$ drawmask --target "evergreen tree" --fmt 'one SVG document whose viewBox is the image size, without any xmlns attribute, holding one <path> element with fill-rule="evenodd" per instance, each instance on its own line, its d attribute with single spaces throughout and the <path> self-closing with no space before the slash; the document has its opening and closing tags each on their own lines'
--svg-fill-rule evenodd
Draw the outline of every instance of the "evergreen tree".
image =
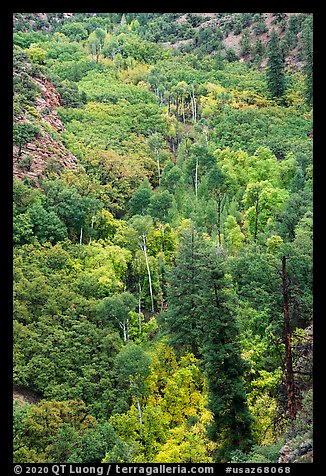
<svg viewBox="0 0 326 476">
<path fill-rule="evenodd" d="M 240 52 L 241 56 L 246 56 L 250 55 L 251 51 L 250 35 L 250 31 L 249 28 L 246 28 L 243 32 L 242 37 L 240 42 L 241 48 Z"/>
<path fill-rule="evenodd" d="M 245 369 L 245 364 L 240 354 L 238 331 L 232 309 L 232 292 L 224 273 L 222 259 L 208 243 L 198 237 L 194 230 L 186 232 L 181 243 L 175 266 L 171 273 L 171 286 L 168 294 L 169 306 L 166 321 L 174 343 L 184 346 L 192 345 L 201 361 L 208 380 L 209 401 L 208 406 L 215 418 L 209 428 L 209 433 L 212 440 L 218 442 L 218 449 L 216 455 L 216 461 L 227 461 L 231 451 L 237 449 L 247 451 L 251 445 L 251 418 L 247 405 L 242 379 Z"/>
<path fill-rule="evenodd" d="M 255 42 L 253 54 L 253 61 L 258 65 L 256 66 L 260 67 L 264 56 L 264 46 L 262 42 L 258 37 Z"/>
<path fill-rule="evenodd" d="M 304 53 L 304 58 L 305 66 L 304 64 L 305 82 L 305 92 L 307 104 L 311 106 L 313 99 L 313 43 L 312 22 L 312 18 L 310 15 L 304 23 L 303 33 Z"/>
<path fill-rule="evenodd" d="M 197 358 L 199 355 L 198 347 L 200 340 L 200 318 L 197 310 L 199 306 L 200 300 L 201 276 L 203 272 L 202 267 L 203 251 L 195 233 L 194 228 L 186 231 L 184 235 L 182 236 L 178 253 L 176 257 L 176 263 L 169 276 L 170 286 L 168 290 L 168 297 L 169 307 L 168 311 L 164 317 L 164 321 L 171 336 L 171 342 L 175 347 L 184 351 L 191 350 Z"/>
<path fill-rule="evenodd" d="M 284 92 L 285 86 L 284 69 L 284 65 L 283 56 L 280 47 L 280 43 L 279 39 L 275 30 L 273 29 L 271 34 L 270 39 L 268 46 L 268 59 L 266 75 L 267 83 L 270 94 L 273 98 L 278 98 L 282 97 Z"/>
<path fill-rule="evenodd" d="M 255 24 L 254 27 L 254 31 L 256 35 L 260 35 L 266 32 L 267 30 L 267 28 L 265 22 L 264 15 L 261 13 L 256 13 L 253 19 Z"/>
<path fill-rule="evenodd" d="M 232 290 L 224 271 L 224 259 L 213 249 L 207 249 L 205 259 L 205 271 L 202 276 L 202 296 L 199 314 L 203 316 L 203 338 L 201 346 L 205 370 L 208 380 L 209 401 L 208 406 L 214 416 L 213 422 L 208 428 L 210 438 L 218 443 L 218 449 L 215 456 L 216 461 L 225 462 L 229 460 L 229 455 L 232 450 L 239 449 L 245 452 L 249 450 L 252 443 L 251 428 L 252 419 L 247 406 L 245 390 L 243 384 L 243 375 L 247 367 L 241 356 L 241 350 L 239 344 L 239 334 L 232 307 L 233 307 Z"/>
</svg>

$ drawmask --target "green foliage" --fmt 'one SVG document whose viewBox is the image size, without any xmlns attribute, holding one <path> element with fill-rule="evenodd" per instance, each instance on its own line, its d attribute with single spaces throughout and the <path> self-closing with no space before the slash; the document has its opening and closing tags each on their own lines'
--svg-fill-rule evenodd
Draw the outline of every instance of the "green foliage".
<svg viewBox="0 0 326 476">
<path fill-rule="evenodd" d="M 152 194 L 152 191 L 148 180 L 144 180 L 144 181 L 135 192 L 131 198 L 129 204 L 130 210 L 133 215 L 142 215 L 146 214 L 147 209 L 149 205 Z"/>
<path fill-rule="evenodd" d="M 308 17 L 305 21 L 303 27 L 304 54 L 305 64 L 304 70 L 305 74 L 305 94 L 307 103 L 310 107 L 312 105 L 313 97 L 313 30 L 312 17 Z"/>
<path fill-rule="evenodd" d="M 240 54 L 243 56 L 249 55 L 251 52 L 250 35 L 250 31 L 247 27 L 243 32 L 242 35 L 240 45 L 241 43 L 241 47 Z"/>
<path fill-rule="evenodd" d="M 15 124 L 13 127 L 13 143 L 19 146 L 19 150 L 18 155 L 20 155 L 22 147 L 27 143 L 32 141 L 37 135 L 39 132 L 39 127 L 35 124 L 28 122 L 21 122 L 23 123 Z"/>
<path fill-rule="evenodd" d="M 130 387 L 131 395 L 143 396 L 146 392 L 147 388 L 146 383 L 146 378 L 149 376 L 151 359 L 142 348 L 136 344 L 130 343 L 122 349 L 115 359 L 115 367 L 118 372 L 118 377 L 123 388 L 124 386 Z"/>
<path fill-rule="evenodd" d="M 162 223 L 166 223 L 168 220 L 168 216 L 169 210 L 172 206 L 173 196 L 169 191 L 165 190 L 165 191 L 160 192 L 151 196 L 149 205 L 148 209 L 149 213 L 152 217 L 156 218 Z"/>
<path fill-rule="evenodd" d="M 48 41 L 48 35 L 41 31 L 32 31 L 30 32 L 14 32 L 13 37 L 13 41 L 14 45 L 16 45 L 24 49 L 28 48 L 33 44 L 42 43 Z"/>
<path fill-rule="evenodd" d="M 237 329 L 231 313 L 232 291 L 221 268 L 223 265 L 221 260 L 217 268 L 216 255 L 203 240 L 199 240 L 192 229 L 185 236 L 176 259 L 176 265 L 170 278 L 171 287 L 169 293 L 169 309 L 165 321 L 177 347 L 189 345 L 194 353 L 202 357 L 202 364 L 208 379 L 208 385 L 209 397 L 208 406 L 215 417 L 208 430 L 212 440 L 218 442 L 216 457 L 219 462 L 227 460 L 229 452 L 237 441 L 245 450 L 249 448 L 252 441 L 250 431 L 251 420 L 246 404 L 246 397 L 241 378 L 245 368 L 244 363 L 240 356 L 240 349 L 236 346 Z M 178 298 L 181 294 L 183 296 L 182 305 Z"/>
<path fill-rule="evenodd" d="M 29 210 L 29 215 L 34 229 L 33 230 L 35 235 L 40 243 L 50 242 L 53 243 L 63 240 L 67 235 L 67 228 L 54 211 L 47 212 L 41 205 L 33 205 Z"/>
<path fill-rule="evenodd" d="M 44 64 L 47 56 L 47 51 L 41 48 L 31 45 L 30 46 L 26 51 L 29 59 L 32 63 L 43 64 Z"/>
<path fill-rule="evenodd" d="M 124 341 L 127 342 L 129 335 L 129 326 L 130 312 L 134 310 L 136 306 L 137 302 L 133 295 L 127 292 L 115 296 L 107 297 L 100 302 L 97 308 L 99 319 L 103 322 L 110 320 L 115 320 L 118 325 L 122 328 L 124 335 Z"/>
<path fill-rule="evenodd" d="M 149 63 L 150 64 L 155 63 L 167 56 L 167 51 L 157 44 L 145 40 L 141 40 L 139 37 L 128 32 L 128 34 L 124 33 L 121 33 L 116 36 L 110 38 L 106 44 L 103 53 L 107 57 L 111 57 L 114 61 L 119 53 L 122 58 L 132 58 L 137 61 Z"/>
<path fill-rule="evenodd" d="M 89 413 L 87 408 L 81 400 L 69 400 L 65 402 L 47 402 L 43 401 L 36 405 L 30 405 L 14 403 L 14 414 L 15 420 L 14 431 L 15 435 L 14 462 L 27 462 L 37 463 L 46 461 L 50 463 L 100 463 L 107 451 L 114 445 L 118 445 L 119 441 L 111 425 L 97 422 Z"/>
<path fill-rule="evenodd" d="M 118 82 L 106 72 L 104 73 L 94 71 L 90 71 L 78 84 L 80 90 L 84 91 L 86 93 L 88 101 L 93 101 L 104 102 L 110 104 L 115 104 L 122 100 L 122 104 L 135 104 L 139 103 L 143 104 L 152 103 L 156 103 L 155 98 L 151 93 L 133 85 L 125 85 L 124 83 Z"/>
<path fill-rule="evenodd" d="M 268 63 L 267 67 L 266 76 L 270 93 L 272 97 L 279 98 L 283 96 L 284 91 L 285 87 L 284 82 L 284 69 L 282 53 L 280 50 L 279 39 L 274 28 L 271 34 L 269 43 L 268 48 L 269 48 L 268 55 Z"/>
<path fill-rule="evenodd" d="M 312 442 L 312 218 L 312 14 L 196 13 L 15 13 L 14 17 L 13 80 L 14 143 L 13 222 L 14 266 L 14 382 L 18 389 L 33 394 L 35 403 L 14 402 L 14 463 L 151 463 L 188 462 L 277 463 L 283 442 L 288 442 L 293 460 L 308 461 Z M 292 425 L 288 418 L 285 380 L 284 301 L 281 276 L 283 255 L 287 257 L 287 292 L 298 413 Z M 61 146 L 60 162 L 49 156 L 52 148 L 47 146 L 44 170 L 40 168 L 39 153 L 49 136 Z M 52 109 L 47 79 L 61 96 L 61 107 Z M 63 125 L 62 133 L 48 125 L 57 114 Z M 72 170 L 66 160 L 65 148 L 77 158 Z M 23 147 L 37 140 L 36 155 Z M 269 14 L 277 27 L 272 32 Z"/>
<path fill-rule="evenodd" d="M 86 97 L 83 93 L 78 91 L 78 88 L 76 84 L 68 80 L 64 80 L 61 85 L 56 89 L 59 93 L 61 98 L 61 104 L 65 107 L 71 107 L 75 108 L 82 107 L 86 101 Z"/>
<path fill-rule="evenodd" d="M 71 22 L 64 25 L 63 26 L 61 30 L 63 34 L 64 34 L 69 37 L 73 41 L 79 41 L 83 40 L 87 38 L 88 34 L 87 30 L 84 28 L 82 23 L 76 22 Z"/>
</svg>

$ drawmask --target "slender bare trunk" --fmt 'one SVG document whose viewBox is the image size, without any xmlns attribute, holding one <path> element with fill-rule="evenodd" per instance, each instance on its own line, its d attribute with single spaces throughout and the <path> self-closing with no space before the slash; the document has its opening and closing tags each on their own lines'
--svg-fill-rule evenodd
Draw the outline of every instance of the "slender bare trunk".
<svg viewBox="0 0 326 476">
<path fill-rule="evenodd" d="M 89 241 L 89 245 L 91 244 L 92 240 L 92 234 L 94 227 L 95 216 L 93 214 L 91 224 L 91 232 Z"/>
<path fill-rule="evenodd" d="M 127 330 L 127 326 L 125 322 L 123 326 L 124 342 L 126 345 L 128 338 Z"/>
<path fill-rule="evenodd" d="M 79 243 L 81 247 L 82 244 L 83 231 L 83 227 L 81 225 L 80 234 L 80 238 Z"/>
<path fill-rule="evenodd" d="M 154 314 L 154 306 L 153 295 L 152 286 L 151 275 L 150 271 L 148 258 L 147 253 L 146 242 L 146 238 L 143 234 L 142 239 L 143 239 L 142 250 L 144 254 L 146 262 L 147 272 L 148 272 L 149 286 L 151 301 L 151 305 L 152 311 Z"/>
<path fill-rule="evenodd" d="M 208 148 L 208 132 L 204 127 L 203 132 L 205 136 L 206 147 Z"/>
<path fill-rule="evenodd" d="M 288 285 L 286 265 L 286 256 L 282 256 L 282 278 L 283 300 L 284 329 L 284 336 L 286 355 L 286 382 L 288 403 L 289 415 L 292 422 L 294 421 L 296 414 L 295 392 L 294 385 L 294 377 L 292 357 L 291 342 L 290 318 L 289 311 L 289 302 Z"/>
<path fill-rule="evenodd" d="M 129 321 L 128 320 L 125 322 L 118 321 L 120 327 L 123 331 L 123 336 L 124 344 L 126 345 L 127 342 L 129 337 L 128 332 Z"/>
<path fill-rule="evenodd" d="M 130 378 L 130 384 L 132 385 L 135 390 L 135 396 L 138 412 L 139 422 L 141 426 L 140 428 L 142 428 L 143 422 L 142 416 L 142 412 L 140 403 L 139 398 L 136 392 L 137 386 L 136 388 L 136 383 L 135 381 L 132 383 Z"/>
<path fill-rule="evenodd" d="M 138 396 L 136 394 L 135 399 L 136 397 L 136 401 L 138 412 L 140 426 L 141 425 L 143 424 L 142 416 L 142 412 Z"/>
</svg>

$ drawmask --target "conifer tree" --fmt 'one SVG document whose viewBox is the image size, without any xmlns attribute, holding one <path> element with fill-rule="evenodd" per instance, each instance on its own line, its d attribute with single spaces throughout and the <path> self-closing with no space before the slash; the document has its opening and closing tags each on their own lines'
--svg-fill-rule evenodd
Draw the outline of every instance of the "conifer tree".
<svg viewBox="0 0 326 476">
<path fill-rule="evenodd" d="M 302 37 L 303 35 L 304 51 L 304 59 L 305 65 L 304 63 L 305 83 L 305 92 L 307 104 L 311 106 L 313 98 L 313 46 L 312 23 L 312 17 L 308 17 L 304 23 L 303 32 Z"/>
<path fill-rule="evenodd" d="M 255 42 L 253 56 L 253 61 L 258 65 L 256 66 L 260 67 L 264 56 L 264 46 L 261 40 L 262 39 L 257 38 Z"/>
<path fill-rule="evenodd" d="M 243 32 L 242 37 L 240 43 L 241 44 L 241 48 L 240 52 L 241 56 L 246 56 L 250 55 L 251 51 L 250 35 L 250 31 L 249 28 L 246 28 Z"/>
<path fill-rule="evenodd" d="M 197 239 L 194 229 L 186 231 L 181 238 L 179 250 L 174 267 L 170 274 L 170 286 L 168 290 L 168 297 L 169 307 L 168 311 L 164 317 L 165 323 L 171 337 L 171 342 L 175 347 L 186 351 L 191 350 L 195 356 L 199 357 L 198 345 L 200 340 L 200 319 L 197 310 L 199 306 L 202 269 L 201 271 L 203 251 Z"/>
<path fill-rule="evenodd" d="M 273 98 L 281 98 L 283 95 L 285 87 L 284 68 L 284 64 L 282 52 L 280 46 L 280 42 L 277 34 L 274 28 L 271 33 L 270 40 L 268 46 L 268 59 L 266 75 L 267 83 L 270 94 Z"/>
<path fill-rule="evenodd" d="M 212 245 L 199 238 L 193 229 L 185 233 L 181 242 L 175 266 L 171 273 L 170 289 L 168 294 L 169 308 L 165 321 L 171 335 L 171 341 L 180 348 L 186 349 L 191 345 L 199 357 L 208 381 L 209 400 L 208 406 L 215 417 L 208 430 L 212 440 L 218 442 L 218 450 L 216 454 L 216 461 L 227 461 L 229 453 L 237 448 L 247 452 L 251 444 L 251 418 L 247 405 L 242 379 L 246 364 L 241 357 L 238 341 L 238 331 L 232 309 L 232 293 L 225 277 L 222 259 Z"/>
<path fill-rule="evenodd" d="M 198 310 L 203 319 L 203 338 L 201 346 L 205 370 L 208 380 L 208 387 L 209 397 L 208 406 L 214 416 L 213 423 L 209 426 L 208 431 L 210 438 L 218 443 L 218 448 L 214 458 L 218 462 L 225 462 L 229 460 L 229 454 L 236 449 L 247 452 L 252 444 L 251 426 L 252 420 L 246 401 L 246 395 L 243 383 L 243 376 L 246 369 L 246 363 L 242 358 L 239 343 L 239 333 L 233 311 L 233 292 L 224 271 L 224 258 L 213 248 L 206 251 L 204 271 L 202 278 L 202 293 L 201 306 Z"/>
</svg>

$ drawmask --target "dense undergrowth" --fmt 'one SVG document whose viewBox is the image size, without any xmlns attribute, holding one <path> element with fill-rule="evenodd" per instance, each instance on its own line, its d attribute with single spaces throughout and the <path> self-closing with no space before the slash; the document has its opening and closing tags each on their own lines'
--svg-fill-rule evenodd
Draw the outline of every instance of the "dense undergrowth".
<svg viewBox="0 0 326 476">
<path fill-rule="evenodd" d="M 275 15 L 275 24 L 282 32 L 282 48 L 296 49 L 305 69 L 284 71 L 283 91 L 277 98 L 271 92 L 271 81 L 259 59 L 268 58 L 268 44 L 260 57 L 252 45 L 250 52 L 243 50 L 242 61 L 221 47 L 221 40 L 237 29 L 256 28 L 257 40 L 264 30 L 261 18 L 236 13 L 221 27 L 199 28 L 204 19 L 190 13 L 185 24 L 176 22 L 182 14 L 74 14 L 71 18 L 52 13 L 43 21 L 32 14 L 16 14 L 14 41 L 14 143 L 19 146 L 18 163 L 25 177 L 14 182 L 14 386 L 34 392 L 38 403 L 14 402 L 14 462 L 277 462 L 285 440 L 293 450 L 312 439 L 312 377 L 309 332 L 312 320 L 312 113 L 309 80 L 310 14 L 297 14 L 296 21 Z M 28 174 L 33 170 L 33 154 L 24 153 L 25 145 L 47 133 L 60 142 L 79 160 L 76 169 L 66 169 L 56 156 L 35 182 Z M 42 93 L 35 78 L 50 80 L 62 98 L 58 114 L 66 129 L 60 134 L 42 121 L 44 113 L 36 108 L 36 100 Z M 160 43 L 194 39 L 194 48 L 169 49 Z M 287 338 L 291 340 L 292 396 L 290 390 Z M 283 311 L 287 299 L 288 315 Z"/>
</svg>

